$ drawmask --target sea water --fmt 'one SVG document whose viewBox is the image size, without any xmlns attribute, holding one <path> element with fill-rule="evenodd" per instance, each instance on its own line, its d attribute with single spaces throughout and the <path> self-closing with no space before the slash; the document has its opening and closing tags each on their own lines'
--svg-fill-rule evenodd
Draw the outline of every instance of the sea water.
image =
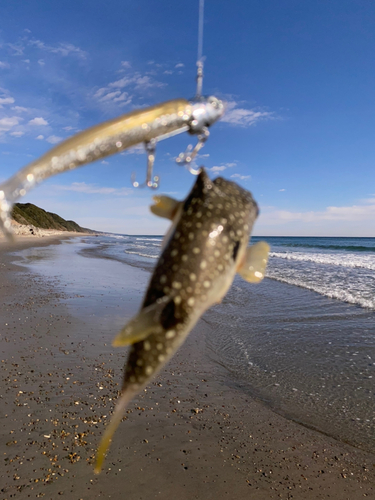
<svg viewBox="0 0 375 500">
<path fill-rule="evenodd" d="M 237 276 L 223 303 L 210 309 L 201 319 L 212 327 L 206 339 L 207 354 L 230 375 L 230 380 L 284 415 L 336 438 L 368 450 L 375 450 L 375 238 L 266 237 L 271 249 L 266 278 L 258 285 L 250 285 Z M 84 239 L 74 245 L 70 242 L 70 252 L 75 251 L 90 267 L 89 258 L 106 259 L 151 271 L 161 251 L 162 236 L 102 235 Z M 46 259 L 43 263 L 28 258 L 28 251 L 23 251 L 25 262 L 46 273 Z M 41 250 L 48 254 L 50 246 Z M 262 239 L 253 237 L 252 243 Z"/>
</svg>

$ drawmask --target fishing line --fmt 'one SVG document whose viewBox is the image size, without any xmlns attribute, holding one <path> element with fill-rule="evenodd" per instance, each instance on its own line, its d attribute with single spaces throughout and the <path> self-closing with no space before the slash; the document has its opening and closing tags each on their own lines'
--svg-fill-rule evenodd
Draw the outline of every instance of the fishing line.
<svg viewBox="0 0 375 500">
<path fill-rule="evenodd" d="M 203 49 L 203 36 L 204 14 L 204 0 L 199 0 L 199 10 L 198 33 L 198 43 L 197 66 L 197 83 L 196 98 L 200 97 L 202 92 L 203 74 L 203 55 L 202 57 Z"/>
</svg>

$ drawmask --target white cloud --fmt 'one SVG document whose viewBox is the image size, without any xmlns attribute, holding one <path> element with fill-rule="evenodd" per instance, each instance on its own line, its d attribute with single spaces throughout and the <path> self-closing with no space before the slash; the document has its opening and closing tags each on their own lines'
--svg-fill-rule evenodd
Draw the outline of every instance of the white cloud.
<svg viewBox="0 0 375 500">
<path fill-rule="evenodd" d="M 155 80 L 153 80 L 148 76 L 138 76 L 135 78 L 136 88 L 138 89 L 142 89 L 142 90 L 150 88 L 160 88 L 166 86 L 166 83 L 159 82 Z"/>
<path fill-rule="evenodd" d="M 162 73 L 168 75 L 174 74 L 173 73 L 173 71 L 171 70 L 166 70 Z"/>
<path fill-rule="evenodd" d="M 38 63 L 40 66 L 44 66 L 45 64 L 44 60 L 42 59 L 40 59 L 39 58 Z"/>
<path fill-rule="evenodd" d="M 30 126 L 31 125 L 42 126 L 48 125 L 48 123 L 44 118 L 40 117 L 35 117 L 35 118 L 29 121 Z"/>
<path fill-rule="evenodd" d="M 229 162 L 218 166 L 214 166 L 207 169 L 213 172 L 218 172 L 226 170 L 227 168 L 231 168 L 237 166 L 237 163 L 233 162 Z"/>
<path fill-rule="evenodd" d="M 213 172 L 220 172 L 226 170 L 227 167 L 223 166 L 213 166 L 213 167 L 206 169 Z"/>
<path fill-rule="evenodd" d="M 101 87 L 94 95 L 94 96 L 98 101 L 102 103 L 106 103 L 110 102 L 112 103 L 121 102 L 122 106 L 130 103 L 132 99 L 127 92 L 122 92 L 119 90 L 113 91 L 106 93 L 108 89 L 102 88 Z"/>
<path fill-rule="evenodd" d="M 70 131 L 74 129 L 75 128 L 71 126 L 70 126 L 63 127 L 63 130 L 68 131 Z"/>
<path fill-rule="evenodd" d="M 279 189 L 279 192 L 283 192 L 287 190 L 283 188 L 284 189 Z"/>
<path fill-rule="evenodd" d="M 0 61 L 0 69 L 3 69 L 11 67 L 9 65 L 9 64 L 10 63 Z"/>
<path fill-rule="evenodd" d="M 98 89 L 93 93 L 93 98 L 99 103 L 103 105 L 107 108 L 115 104 L 122 107 L 132 103 L 134 96 L 138 96 L 140 93 L 143 97 L 145 91 L 156 88 L 162 88 L 168 84 L 159 81 L 149 75 L 131 71 L 130 63 L 123 61 L 122 64 L 122 68 L 117 72 L 124 72 L 126 67 L 126 75 L 121 78 L 114 81 L 110 82 L 105 86 Z M 121 90 L 127 88 L 127 93 Z"/>
<path fill-rule="evenodd" d="M 251 178 L 251 176 L 249 175 L 242 175 L 237 173 L 232 175 L 231 174 L 231 178 L 237 178 L 241 180 L 247 180 Z"/>
<path fill-rule="evenodd" d="M 134 82 L 134 79 L 131 77 L 125 76 L 127 77 L 120 78 L 122 79 L 116 81 L 109 84 L 108 85 L 109 88 L 122 88 L 129 85 Z M 99 92 L 106 92 L 106 88 L 102 88 L 104 89 L 99 89 L 98 93 Z"/>
<path fill-rule="evenodd" d="M 3 97 L 5 98 L 0 98 L 0 108 L 2 108 L 4 104 L 13 104 L 15 101 L 15 99 L 11 97 Z"/>
<path fill-rule="evenodd" d="M 18 117 L 6 117 L 1 119 L 0 120 L 0 132 L 6 132 L 10 130 L 14 127 L 19 124 L 20 118 Z"/>
<path fill-rule="evenodd" d="M 14 131 L 16 132 L 11 132 L 10 135 L 16 137 L 20 137 L 24 135 L 24 132 L 20 131 Z"/>
<path fill-rule="evenodd" d="M 56 144 L 63 140 L 63 138 L 58 136 L 52 135 L 48 137 L 45 140 L 51 144 Z"/>
<path fill-rule="evenodd" d="M 23 62 L 27 64 L 30 64 L 30 59 L 26 59 L 21 62 Z"/>
<path fill-rule="evenodd" d="M 105 165 L 109 165 L 109 162 L 105 160 L 104 160 L 100 162 L 102 163 L 101 164 Z"/>
<path fill-rule="evenodd" d="M 183 63 L 179 63 L 175 65 L 175 68 L 181 68 L 185 66 Z"/>
<path fill-rule="evenodd" d="M 153 79 L 148 76 L 142 76 L 138 71 L 131 76 L 126 76 L 120 79 L 115 81 L 108 84 L 108 88 L 123 88 L 130 85 L 134 85 L 138 88 L 146 89 L 149 88 L 160 88 L 165 86 L 166 84 Z M 102 88 L 95 94 L 107 92 L 107 88 Z"/>
<path fill-rule="evenodd" d="M 39 135 L 35 138 L 38 140 L 43 140 L 44 138 L 44 136 L 43 135 Z"/>
<path fill-rule="evenodd" d="M 28 112 L 29 110 L 30 109 L 23 107 L 19 106 L 15 106 L 11 108 L 13 110 L 17 112 Z"/>
<path fill-rule="evenodd" d="M 55 186 L 58 190 L 71 191 L 89 194 L 101 194 L 106 195 L 127 196 L 133 192 L 133 189 L 129 188 L 121 188 L 103 187 L 97 186 L 93 184 L 88 184 L 84 182 L 75 182 L 70 185 L 66 186 Z"/>
<path fill-rule="evenodd" d="M 226 105 L 226 110 L 224 115 L 221 120 L 222 122 L 231 123 L 229 124 L 244 126 L 244 127 L 253 125 L 259 121 L 263 120 L 274 119 L 274 113 L 270 112 L 241 108 L 237 107 L 238 103 L 234 101 L 229 101 Z"/>
<path fill-rule="evenodd" d="M 116 92 L 112 92 L 108 93 L 99 99 L 102 103 L 103 102 L 111 100 L 117 96 L 118 96 L 122 93 L 119 91 L 114 91 Z"/>
</svg>

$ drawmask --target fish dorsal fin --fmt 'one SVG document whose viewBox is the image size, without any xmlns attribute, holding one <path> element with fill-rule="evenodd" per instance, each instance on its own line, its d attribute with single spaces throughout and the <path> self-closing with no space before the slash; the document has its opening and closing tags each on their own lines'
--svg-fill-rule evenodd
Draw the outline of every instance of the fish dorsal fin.
<svg viewBox="0 0 375 500">
<path fill-rule="evenodd" d="M 152 333 L 161 333 L 164 329 L 161 323 L 161 315 L 166 306 L 173 298 L 168 296 L 164 296 L 156 301 L 156 302 L 140 310 L 140 312 L 129 321 L 112 341 L 112 345 L 116 347 L 130 345 L 145 339 Z"/>
<path fill-rule="evenodd" d="M 241 277 L 247 281 L 251 283 L 257 283 L 261 281 L 264 277 L 267 264 L 270 247 L 267 242 L 261 241 L 246 249 L 245 256 L 241 264 L 237 270 Z"/>
<path fill-rule="evenodd" d="M 183 203 L 168 196 L 164 195 L 159 195 L 152 197 L 155 203 L 149 207 L 152 213 L 160 217 L 166 218 L 170 220 L 173 220 L 178 211 L 178 207 Z"/>
</svg>

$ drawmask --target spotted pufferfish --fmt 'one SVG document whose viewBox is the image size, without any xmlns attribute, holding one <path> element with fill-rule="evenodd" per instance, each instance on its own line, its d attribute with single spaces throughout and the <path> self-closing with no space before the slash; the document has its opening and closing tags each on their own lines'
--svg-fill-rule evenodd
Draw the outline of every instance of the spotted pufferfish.
<svg viewBox="0 0 375 500">
<path fill-rule="evenodd" d="M 152 276 L 140 311 L 121 331 L 112 342 L 114 346 L 131 345 L 125 368 L 121 393 L 111 420 L 101 441 L 97 454 L 96 473 L 100 472 L 106 452 L 115 431 L 123 417 L 126 406 L 149 382 L 174 354 L 205 311 L 214 304 L 220 303 L 230 287 L 237 271 L 248 282 L 256 283 L 263 279 L 268 258 L 269 245 L 261 241 L 248 248 L 251 229 L 260 211 L 250 192 L 233 182 L 219 177 L 212 182 L 202 168 L 190 193 L 184 201 L 178 201 L 166 196 L 154 196 L 155 204 L 149 207 L 154 214 L 171 220 L 172 224 L 162 243 L 162 251 Z"/>
</svg>

